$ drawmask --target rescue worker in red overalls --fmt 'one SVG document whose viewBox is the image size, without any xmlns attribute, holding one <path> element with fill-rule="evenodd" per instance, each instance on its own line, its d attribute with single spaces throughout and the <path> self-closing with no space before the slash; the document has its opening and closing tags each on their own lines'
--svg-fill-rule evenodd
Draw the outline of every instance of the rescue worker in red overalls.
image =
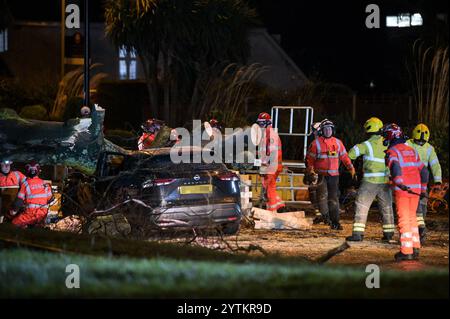
<svg viewBox="0 0 450 319">
<path fill-rule="evenodd" d="M 143 131 L 143 133 L 139 139 L 138 142 L 138 150 L 142 150 L 150 148 L 158 133 L 161 127 L 161 122 L 156 119 L 148 119 L 141 127 Z"/>
<path fill-rule="evenodd" d="M 421 246 L 416 213 L 420 197 L 426 195 L 426 190 L 429 174 L 427 169 L 420 159 L 419 155 L 416 150 L 406 144 L 406 140 L 400 127 L 395 124 L 389 124 L 383 128 L 384 144 L 389 147 L 386 151 L 386 164 L 389 168 L 391 181 L 393 186 L 401 238 L 400 237 L 401 247 L 400 251 L 394 256 L 396 261 L 418 259 Z"/>
<path fill-rule="evenodd" d="M 212 129 L 221 134 L 222 130 L 222 127 L 217 119 L 213 118 L 211 120 L 210 118 L 209 124 L 211 125 Z"/>
<path fill-rule="evenodd" d="M 23 182 L 25 180 L 25 176 L 19 171 L 12 171 L 10 166 L 14 163 L 12 161 L 5 159 L 4 158 L 0 164 L 1 165 L 0 174 L 0 188 L 9 187 L 20 187 L 20 186 Z M 0 195 L 0 223 L 3 222 L 2 207 L 2 198 Z"/>
<path fill-rule="evenodd" d="M 262 185 L 266 191 L 267 198 L 266 209 L 272 211 L 284 211 L 285 204 L 276 192 L 276 181 L 278 176 L 282 170 L 282 146 L 281 141 L 277 133 L 272 126 L 271 116 L 267 113 L 263 112 L 258 115 L 257 123 L 262 129 L 263 133 L 259 152 L 261 161 L 260 174 L 262 178 Z"/>
<path fill-rule="evenodd" d="M 25 180 L 25 176 L 19 171 L 12 171 L 10 166 L 14 163 L 13 162 L 9 160 L 2 160 L 1 164 L 0 162 L 1 167 L 0 176 L 0 187 L 4 187 L 19 186 Z"/>
<path fill-rule="evenodd" d="M 319 180 L 317 190 L 317 198 L 320 212 L 325 223 L 330 224 L 332 230 L 343 230 L 340 224 L 339 211 L 339 165 L 341 160 L 354 178 L 355 170 L 348 155 L 345 147 L 341 141 L 333 136 L 335 133 L 335 127 L 332 121 L 325 119 L 320 124 L 318 137 L 310 144 L 308 152 L 306 156 L 306 173 L 310 175 L 319 174 Z"/>
<path fill-rule="evenodd" d="M 14 217 L 12 220 L 12 224 L 18 227 L 24 228 L 43 224 L 46 218 L 48 211 L 48 205 L 52 198 L 52 194 L 51 187 L 38 177 L 40 170 L 39 164 L 32 162 L 26 165 L 26 178 L 21 186 L 12 210 L 10 211 L 10 215 Z M 24 210 L 19 214 L 18 215 L 19 210 Z"/>
</svg>

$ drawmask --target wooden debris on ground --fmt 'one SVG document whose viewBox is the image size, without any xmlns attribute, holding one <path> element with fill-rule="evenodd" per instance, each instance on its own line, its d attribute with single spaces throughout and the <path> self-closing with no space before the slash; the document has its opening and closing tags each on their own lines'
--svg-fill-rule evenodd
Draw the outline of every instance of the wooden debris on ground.
<svg viewBox="0 0 450 319">
<path fill-rule="evenodd" d="M 306 218 L 304 211 L 300 211 L 284 213 L 279 213 L 266 210 L 254 207 L 252 211 L 255 224 L 255 229 L 285 230 L 308 230 L 312 228 L 312 222 L 310 218 Z"/>
</svg>

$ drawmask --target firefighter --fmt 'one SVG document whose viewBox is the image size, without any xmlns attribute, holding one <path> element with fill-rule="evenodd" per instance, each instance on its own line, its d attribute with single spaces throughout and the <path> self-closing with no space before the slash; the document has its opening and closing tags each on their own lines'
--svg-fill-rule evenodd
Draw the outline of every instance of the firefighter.
<svg viewBox="0 0 450 319">
<path fill-rule="evenodd" d="M 11 169 L 12 161 L 5 159 L 4 158 L 0 164 L 1 165 L 0 174 L 0 191 L 3 186 L 4 187 L 18 187 L 22 184 L 26 177 L 19 171 L 12 171 Z M 0 223 L 3 222 L 2 207 L 2 197 L 0 192 Z"/>
<path fill-rule="evenodd" d="M 159 120 L 155 119 L 149 119 L 141 125 L 142 131 L 143 129 L 143 133 L 141 136 L 138 141 L 138 150 L 142 150 L 150 148 L 158 133 L 161 128 L 161 123 Z"/>
<path fill-rule="evenodd" d="M 319 176 L 316 174 L 311 175 L 311 174 L 306 173 L 304 177 L 304 184 L 308 185 L 308 189 L 310 201 L 314 209 L 315 215 L 313 222 L 313 224 L 318 224 L 322 222 L 327 222 L 327 220 L 324 220 L 320 212 L 317 197 L 317 187 L 319 180 Z M 318 138 L 318 133 L 320 126 L 320 122 L 316 122 L 311 125 L 311 132 L 313 139 Z"/>
<path fill-rule="evenodd" d="M 267 199 L 266 208 L 271 211 L 284 211 L 285 204 L 276 192 L 276 180 L 282 169 L 282 147 L 280 138 L 272 126 L 271 116 L 267 113 L 263 112 L 258 115 L 257 123 L 263 130 L 263 137 L 261 141 L 260 153 L 260 157 L 262 164 L 260 170 L 260 174 L 262 178 L 262 185 L 266 191 Z"/>
<path fill-rule="evenodd" d="M 25 228 L 31 226 L 41 225 L 45 221 L 48 211 L 48 204 L 52 198 L 52 194 L 51 187 L 45 183 L 40 177 L 39 179 L 40 165 L 33 161 L 26 165 L 26 178 L 21 185 L 17 198 L 10 213 L 13 218 L 12 220 L 12 224 L 18 227 Z M 18 215 L 19 210 L 24 210 L 19 214 Z"/>
<path fill-rule="evenodd" d="M 339 164 L 341 160 L 354 178 L 355 170 L 348 155 L 344 145 L 340 140 L 334 137 L 335 131 L 335 125 L 329 120 L 326 119 L 321 122 L 318 135 L 310 145 L 306 158 L 307 174 L 318 174 L 322 179 L 318 185 L 317 192 L 319 207 L 323 220 L 327 221 L 333 230 L 343 230 L 339 222 L 339 202 L 338 198 L 339 186 Z"/>
<path fill-rule="evenodd" d="M 12 161 L 4 159 L 0 164 L 1 165 L 0 178 L 0 187 L 19 186 L 25 180 L 25 176 L 19 171 L 11 171 L 11 166 L 13 163 Z"/>
<path fill-rule="evenodd" d="M 421 123 L 415 127 L 412 133 L 412 139 L 408 140 L 406 144 L 417 151 L 421 160 L 427 168 L 430 168 L 433 176 L 434 184 L 439 187 L 442 182 L 442 172 L 440 164 L 434 148 L 431 144 L 428 143 L 430 136 L 430 131 L 426 125 Z M 425 241 L 426 231 L 425 216 L 426 218 L 428 198 L 426 197 L 422 197 L 419 202 L 417 213 L 417 218 L 421 243 L 423 245 Z"/>
<path fill-rule="evenodd" d="M 363 239 L 369 209 L 375 198 L 377 199 L 378 207 L 382 214 L 383 218 L 383 241 L 391 242 L 394 235 L 395 228 L 392 204 L 392 195 L 389 183 L 389 170 L 386 166 L 384 157 L 387 148 L 383 143 L 382 131 L 383 125 L 382 121 L 376 117 L 372 117 L 365 122 L 364 127 L 366 133 L 371 137 L 363 143 L 355 145 L 349 152 L 349 156 L 351 160 L 356 160 L 359 156 L 363 156 L 363 169 L 364 173 L 362 181 L 358 191 L 355 203 L 356 209 L 352 236 L 345 238 L 349 241 L 362 241 Z"/>
<path fill-rule="evenodd" d="M 81 118 L 89 118 L 91 114 L 91 111 L 89 107 L 85 106 L 83 106 L 80 110 Z"/>
<path fill-rule="evenodd" d="M 421 161 L 417 152 L 411 147 L 406 144 L 406 140 L 400 127 L 395 124 L 389 124 L 383 128 L 384 145 L 388 146 L 386 153 L 386 164 L 390 171 L 390 176 L 394 190 L 395 201 L 401 238 L 400 237 L 401 247 L 400 251 L 394 256 L 396 261 L 418 259 L 421 246 L 416 213 L 419 202 L 419 197 L 424 196 L 426 192 L 426 188 L 428 180 L 428 170 Z"/>
<path fill-rule="evenodd" d="M 222 127 L 217 119 L 213 118 L 211 119 L 210 119 L 209 123 L 213 129 L 214 130 L 218 131 L 221 135 Z"/>
</svg>

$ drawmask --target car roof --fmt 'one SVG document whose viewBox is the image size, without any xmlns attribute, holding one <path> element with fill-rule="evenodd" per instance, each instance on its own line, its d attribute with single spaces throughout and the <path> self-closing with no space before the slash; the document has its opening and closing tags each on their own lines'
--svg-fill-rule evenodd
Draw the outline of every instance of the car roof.
<svg viewBox="0 0 450 319">
<path fill-rule="evenodd" d="M 146 155 L 150 156 L 161 155 L 170 155 L 171 150 L 175 150 L 183 152 L 202 152 L 203 148 L 196 146 L 172 146 L 174 147 L 153 148 L 151 148 L 143 150 L 136 151 L 132 151 L 132 155 Z"/>
</svg>

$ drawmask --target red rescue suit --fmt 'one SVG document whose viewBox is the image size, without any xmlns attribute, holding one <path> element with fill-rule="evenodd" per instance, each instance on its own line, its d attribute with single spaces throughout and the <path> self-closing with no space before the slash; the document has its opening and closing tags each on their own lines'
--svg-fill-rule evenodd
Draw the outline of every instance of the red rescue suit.
<svg viewBox="0 0 450 319">
<path fill-rule="evenodd" d="M 16 206 L 24 208 L 23 212 L 13 219 L 12 223 L 19 227 L 25 227 L 31 225 L 41 224 L 46 218 L 48 211 L 48 204 L 52 197 L 51 187 L 38 177 L 28 178 L 22 183 L 17 197 Z"/>
<path fill-rule="evenodd" d="M 306 157 L 307 167 L 313 168 L 316 173 L 325 176 L 339 176 L 339 166 L 341 160 L 348 170 L 352 170 L 353 166 L 342 141 L 334 137 L 327 138 L 321 137 L 317 137 L 311 144 Z"/>
<path fill-rule="evenodd" d="M 285 204 L 276 192 L 276 181 L 278 176 L 282 170 L 282 146 L 281 141 L 278 135 L 272 127 L 273 126 L 268 126 L 263 132 L 262 144 L 260 148 L 260 157 L 262 164 L 260 171 L 262 178 L 262 185 L 266 191 L 267 197 L 266 209 L 272 211 L 276 211 L 281 208 L 285 207 Z"/>
<path fill-rule="evenodd" d="M 428 179 L 428 171 L 421 161 L 417 152 L 411 147 L 403 143 L 399 143 L 390 147 L 386 152 L 386 165 L 389 167 L 394 188 L 395 200 L 401 237 L 401 252 L 404 254 L 413 254 L 413 248 L 420 248 L 420 239 L 416 215 L 416 211 L 419 203 L 419 196 L 403 190 L 398 186 L 403 185 L 407 187 L 413 192 L 419 194 L 426 191 Z"/>
<path fill-rule="evenodd" d="M 19 186 L 22 184 L 25 179 L 25 177 L 21 172 L 17 171 L 11 171 L 10 173 L 6 174 L 6 175 L 1 172 L 0 173 L 0 187 L 4 187 Z"/>
<path fill-rule="evenodd" d="M 141 150 L 147 149 L 150 148 L 151 144 L 152 144 L 156 137 L 156 134 L 154 133 L 143 133 L 138 142 L 138 149 Z"/>
</svg>

